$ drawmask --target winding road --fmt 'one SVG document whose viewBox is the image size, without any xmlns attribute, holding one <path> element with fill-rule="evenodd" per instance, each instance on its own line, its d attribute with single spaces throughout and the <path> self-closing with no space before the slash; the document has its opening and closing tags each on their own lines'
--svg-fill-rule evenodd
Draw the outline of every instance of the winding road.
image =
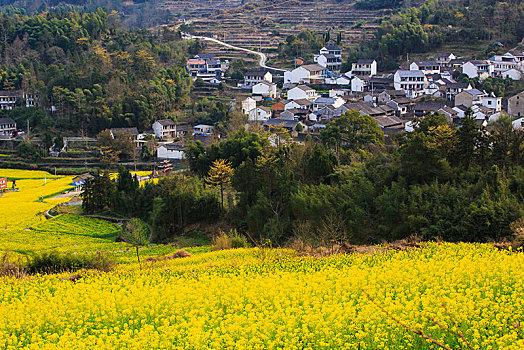
<svg viewBox="0 0 524 350">
<path fill-rule="evenodd" d="M 193 40 L 197 39 L 201 40 L 210 41 L 229 48 L 236 50 L 247 52 L 259 56 L 259 63 L 260 67 L 266 69 L 278 72 L 285 72 L 286 70 L 268 66 L 266 65 L 267 57 L 264 53 L 244 48 L 232 45 L 216 39 L 202 36 L 196 36 L 186 33 L 182 33 L 182 37 L 187 40 Z"/>
</svg>

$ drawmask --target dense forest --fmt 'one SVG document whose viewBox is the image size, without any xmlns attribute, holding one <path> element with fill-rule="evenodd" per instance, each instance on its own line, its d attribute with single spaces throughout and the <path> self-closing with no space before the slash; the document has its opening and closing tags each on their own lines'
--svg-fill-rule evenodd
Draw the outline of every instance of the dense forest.
<svg viewBox="0 0 524 350">
<path fill-rule="evenodd" d="M 395 240 L 415 236 L 421 239 L 442 239 L 450 241 L 498 241 L 512 238 L 512 224 L 524 215 L 524 131 L 513 129 L 509 117 L 501 117 L 492 133 L 478 127 L 473 118 L 466 118 L 461 128 L 453 128 L 441 114 L 432 114 L 417 122 L 416 132 L 401 136 L 386 144 L 384 135 L 374 120 L 357 112 L 350 112 L 328 125 L 318 141 L 310 140 L 303 145 L 281 143 L 280 147 L 271 147 L 267 135 L 240 131 L 230 138 L 207 148 L 199 142 L 193 143 L 186 154 L 193 175 L 167 177 L 157 185 L 139 186 L 124 169 L 115 184 L 107 177 L 96 177 L 88 187 L 88 200 L 84 199 L 84 209 L 90 212 L 108 209 L 125 216 L 138 216 L 150 224 L 158 242 L 168 241 L 181 234 L 188 225 L 198 222 L 226 223 L 259 243 L 269 240 L 275 244 L 283 244 L 297 238 L 315 244 L 329 244 L 333 242 L 370 243 Z"/>
<path fill-rule="evenodd" d="M 27 119 L 31 120 L 33 126 L 46 130 L 54 127 L 75 132 L 81 129 L 93 135 L 106 128 L 136 126 L 142 130 L 149 128 L 154 119 L 172 116 L 182 104 L 187 102 L 192 82 L 184 68 L 188 53 L 187 44 L 180 39 L 180 33 L 165 29 L 157 34 L 144 30 L 129 30 L 122 27 L 118 13 L 100 9 L 95 12 L 87 13 L 74 12 L 37 14 L 31 17 L 19 15 L 0 15 L 0 90 L 20 89 L 29 92 L 37 92 L 39 103 L 44 110 L 51 110 L 52 117 L 40 118 L 45 112 L 37 108 L 24 111 L 4 112 L 3 114 L 23 123 Z"/>
<path fill-rule="evenodd" d="M 445 42 L 462 42 L 470 44 L 480 40 L 488 40 L 499 41 L 506 44 L 517 44 L 524 36 L 524 5 L 519 1 L 494 1 L 490 0 L 450 2 L 439 0 L 427 0 L 425 4 L 417 8 L 409 8 L 401 11 L 397 14 L 389 16 L 383 19 L 372 42 L 373 47 L 377 49 L 384 55 L 397 56 L 412 52 L 425 52 L 439 47 Z"/>
<path fill-rule="evenodd" d="M 127 27 L 138 27 L 145 28 L 168 23 L 173 17 L 171 13 L 168 9 L 161 9 L 159 5 L 164 1 L 160 0 L 135 0 L 131 2 L 122 0 L 0 0 L 0 11 L 8 15 L 18 14 L 23 15 L 32 15 L 47 12 L 67 12 L 71 11 L 86 12 L 95 12 L 99 8 L 105 8 L 108 12 L 117 11 L 122 18 L 123 24 Z"/>
</svg>

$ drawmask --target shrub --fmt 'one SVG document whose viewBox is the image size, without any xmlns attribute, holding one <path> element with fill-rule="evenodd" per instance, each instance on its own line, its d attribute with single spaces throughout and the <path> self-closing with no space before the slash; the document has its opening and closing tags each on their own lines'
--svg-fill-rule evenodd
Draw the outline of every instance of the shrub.
<svg viewBox="0 0 524 350">
<path fill-rule="evenodd" d="M 27 272 L 31 274 L 48 274 L 66 272 L 71 272 L 83 269 L 94 269 L 106 272 L 112 270 L 115 264 L 108 256 L 99 252 L 95 254 L 88 254 L 64 253 L 54 250 L 54 251 L 37 254 L 30 259 L 27 265 Z"/>
<path fill-rule="evenodd" d="M 26 276 L 26 269 L 21 264 L 17 264 L 10 261 L 9 262 L 9 257 L 7 251 L 3 256 L 0 263 L 0 277 L 10 277 L 21 278 Z"/>
<path fill-rule="evenodd" d="M 213 245 L 212 250 L 220 250 L 241 248 L 245 248 L 250 246 L 247 241 L 246 237 L 237 233 L 236 229 L 232 229 L 227 233 L 219 229 L 219 234 L 213 238 Z"/>
</svg>

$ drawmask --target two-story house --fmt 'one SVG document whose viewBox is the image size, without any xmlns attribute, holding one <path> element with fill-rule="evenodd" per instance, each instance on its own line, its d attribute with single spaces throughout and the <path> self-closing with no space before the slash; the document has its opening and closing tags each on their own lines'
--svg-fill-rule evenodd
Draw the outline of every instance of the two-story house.
<svg viewBox="0 0 524 350">
<path fill-rule="evenodd" d="M 488 96 L 486 92 L 478 90 L 479 89 L 470 89 L 462 91 L 455 96 L 455 106 L 463 105 L 467 107 L 470 107 L 475 104 L 481 104 L 482 98 Z"/>
<path fill-rule="evenodd" d="M 299 85 L 287 91 L 287 97 L 289 100 L 306 99 L 313 101 L 319 96 L 316 92 L 316 90 L 305 85 Z"/>
<path fill-rule="evenodd" d="M 493 76 L 494 71 L 494 67 L 492 62 L 484 60 L 473 60 L 467 62 L 463 64 L 462 68 L 462 72 L 470 78 L 480 77 L 480 79 L 484 79 Z"/>
<path fill-rule="evenodd" d="M 362 77 L 368 76 L 367 77 L 375 76 L 377 73 L 377 64 L 376 60 L 368 59 L 359 59 L 356 63 L 352 63 L 352 67 L 351 71 L 352 75 Z"/>
<path fill-rule="evenodd" d="M 190 76 L 195 79 L 200 78 L 205 81 L 209 81 L 216 78 L 222 78 L 225 72 L 229 68 L 229 63 L 226 59 L 224 62 L 217 58 L 213 55 L 205 56 L 202 54 L 196 56 L 192 58 L 187 61 L 186 68 Z"/>
<path fill-rule="evenodd" d="M 448 67 L 452 66 L 450 64 L 451 61 L 457 58 L 453 53 L 437 53 L 436 55 L 435 53 L 434 60 L 442 67 Z"/>
<path fill-rule="evenodd" d="M 284 84 L 298 84 L 319 83 L 319 84 L 323 83 L 325 78 L 328 74 L 328 69 L 318 64 L 310 64 L 301 66 L 291 71 L 284 72 Z"/>
<path fill-rule="evenodd" d="M 508 99 L 508 113 L 510 116 L 517 117 L 524 117 L 524 92 L 521 92 L 513 96 Z"/>
<path fill-rule="evenodd" d="M 32 93 L 27 94 L 20 90 L 4 90 L 0 92 L 0 109 L 5 110 L 11 110 L 18 106 L 32 107 L 36 106 L 36 94 Z"/>
<path fill-rule="evenodd" d="M 265 98 L 276 98 L 277 96 L 277 85 L 266 81 L 262 81 L 252 86 L 252 92 L 253 96 L 257 96 Z"/>
<path fill-rule="evenodd" d="M 441 70 L 441 67 L 436 60 L 429 60 L 427 61 L 418 61 L 412 62 L 410 66 L 410 70 L 420 70 L 424 72 L 426 74 L 440 74 Z"/>
<path fill-rule="evenodd" d="M 394 88 L 397 90 L 403 90 L 408 98 L 416 98 L 424 94 L 424 91 L 428 84 L 428 81 L 423 71 L 417 70 L 398 70 L 394 75 Z"/>
<path fill-rule="evenodd" d="M 456 95 L 460 93 L 465 90 L 469 90 L 473 88 L 472 87 L 469 83 L 463 83 L 453 82 L 455 83 L 450 83 L 445 85 L 446 93 L 446 99 L 450 101 L 454 101 Z"/>
<path fill-rule="evenodd" d="M 319 53 L 322 55 L 325 54 L 329 54 L 334 56 L 340 59 L 342 56 L 342 52 L 341 48 L 337 45 L 333 43 L 330 43 L 320 49 Z"/>
<path fill-rule="evenodd" d="M 156 137 L 164 140 L 165 139 L 172 139 L 177 137 L 176 126 L 176 124 L 173 120 L 169 119 L 166 119 L 162 120 L 158 120 L 154 122 L 152 126 L 154 133 Z"/>
<path fill-rule="evenodd" d="M 16 123 L 13 119 L 9 118 L 0 118 L 0 136 L 11 136 L 16 130 Z"/>
<path fill-rule="evenodd" d="M 274 82 L 273 81 L 271 72 L 262 70 L 248 70 L 244 75 L 244 85 L 247 86 L 253 86 L 263 81 L 270 83 Z"/>
</svg>

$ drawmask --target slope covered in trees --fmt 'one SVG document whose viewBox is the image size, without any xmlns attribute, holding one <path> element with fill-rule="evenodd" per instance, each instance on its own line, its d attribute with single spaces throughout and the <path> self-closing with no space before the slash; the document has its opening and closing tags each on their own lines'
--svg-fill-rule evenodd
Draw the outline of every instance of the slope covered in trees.
<svg viewBox="0 0 524 350">
<path fill-rule="evenodd" d="M 496 124 L 496 131 L 489 133 L 478 127 L 473 119 L 467 118 L 460 129 L 453 128 L 441 114 L 429 115 L 417 125 L 415 132 L 400 137 L 386 148 L 382 131 L 371 117 L 353 111 L 327 125 L 321 136 L 321 144 L 310 140 L 303 145 L 282 143 L 279 147 L 271 147 L 267 135 L 241 131 L 227 140 L 206 148 L 199 142 L 192 144 L 185 153 L 194 176 L 185 175 L 163 180 L 159 184 L 140 187 L 136 184 L 124 190 L 115 190 L 122 184 L 133 184 L 130 175 L 122 174 L 117 183 L 109 186 L 94 186 L 95 190 L 113 211 L 124 216 L 138 216 L 152 226 L 155 240 L 162 242 L 174 239 L 189 225 L 199 222 L 226 222 L 255 241 L 283 244 L 297 238 L 313 244 L 330 244 L 334 242 L 371 243 L 401 239 L 414 235 L 425 240 L 441 238 L 448 241 L 496 241 L 513 239 L 512 228 L 524 214 L 524 131 L 513 129 L 509 118 L 503 116 Z M 209 180 L 220 162 L 227 164 L 228 172 L 218 187 Z"/>
<path fill-rule="evenodd" d="M 394 57 L 412 52 L 425 52 L 436 49 L 444 43 L 455 43 L 460 42 L 472 44 L 480 40 L 487 40 L 498 41 L 510 45 L 519 42 L 524 36 L 524 4 L 519 0 L 507 1 L 486 0 L 474 1 L 465 0 L 461 1 L 427 0 L 424 5 L 405 9 L 395 14 L 384 17 L 370 44 L 371 48 L 378 51 L 383 55 Z"/>
<path fill-rule="evenodd" d="M 52 108 L 53 118 L 31 118 L 30 113 L 46 114 L 38 109 L 7 114 L 15 119 L 29 118 L 45 129 L 58 125 L 63 130 L 86 130 L 92 134 L 109 127 L 137 126 L 141 129 L 149 128 L 154 118 L 168 116 L 185 101 L 190 91 L 191 81 L 184 69 L 186 57 L 186 46 L 180 39 L 179 33 L 166 29 L 157 35 L 145 30 L 128 30 L 121 27 L 118 14 L 100 9 L 92 13 L 81 13 L 75 12 L 39 14 L 31 17 L 18 15 L 0 15 L 0 89 L 17 89 L 29 92 L 36 91 L 42 108 L 47 109 Z"/>
</svg>

